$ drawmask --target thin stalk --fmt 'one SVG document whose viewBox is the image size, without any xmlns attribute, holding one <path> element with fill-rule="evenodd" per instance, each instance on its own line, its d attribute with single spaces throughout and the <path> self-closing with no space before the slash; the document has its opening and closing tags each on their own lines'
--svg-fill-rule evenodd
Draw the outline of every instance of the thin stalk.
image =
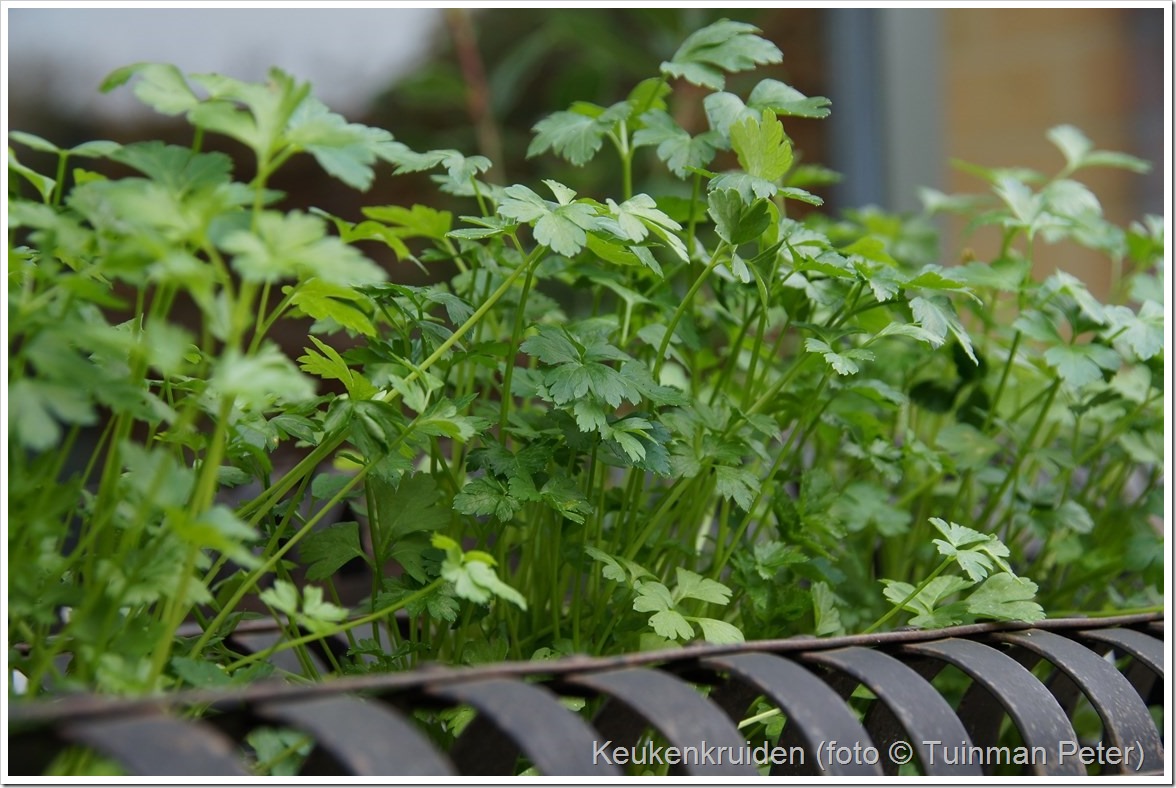
<svg viewBox="0 0 1176 788">
<path fill-rule="evenodd" d="M 263 650 L 246 656 L 228 665 L 226 669 L 231 672 L 245 666 L 268 658 L 277 652 L 297 647 L 338 634 L 369 623 L 377 622 L 418 601 L 425 598 L 436 590 L 445 580 L 439 577 L 428 585 L 405 597 L 370 614 L 329 627 L 324 627 L 318 632 L 290 640 L 278 642 Z"/>
<path fill-rule="evenodd" d="M 696 173 L 693 180 L 690 207 L 687 236 L 687 255 L 692 261 L 694 251 L 696 234 L 697 216 L 697 212 L 695 209 L 699 199 L 701 188 L 701 174 Z"/>
<path fill-rule="evenodd" d="M 350 491 L 358 483 L 363 480 L 375 463 L 365 465 L 312 517 L 281 547 L 269 554 L 268 558 L 249 574 L 213 619 L 189 652 L 189 657 L 197 658 L 237 605 L 265 574 L 271 571 L 286 553 L 305 537 Z"/>
<path fill-rule="evenodd" d="M 1026 440 L 1021 444 L 1021 450 L 1016 456 L 999 488 L 990 497 L 988 502 L 976 522 L 980 524 L 986 523 L 998 507 L 1004 495 L 1019 475 L 1025 457 L 1044 423 L 1061 383 L 1059 378 L 1053 382 L 1047 391 L 1046 397 L 1044 402 Z"/>
<path fill-rule="evenodd" d="M 701 288 L 710 272 L 718 265 L 722 258 L 722 254 L 729 248 L 729 244 L 720 244 L 705 269 L 696 279 L 671 317 L 658 348 L 653 374 L 655 380 L 659 380 L 659 374 L 666 357 L 669 344 L 678 323 L 690 308 L 694 298 Z"/>
<path fill-rule="evenodd" d="M 520 295 L 513 328 L 505 361 L 505 365 L 499 422 L 502 433 L 500 437 L 505 446 L 508 435 L 507 427 L 510 406 L 513 400 L 511 392 L 513 374 L 520 340 L 525 327 L 525 315 L 527 299 L 532 286 L 534 274 L 533 267 L 527 264 L 527 272 Z"/>
<path fill-rule="evenodd" d="M 894 606 L 885 614 L 864 630 L 861 634 L 868 634 L 875 631 L 896 615 L 908 604 L 927 588 L 929 584 L 949 567 L 955 559 L 952 555 L 942 561 L 912 592 L 898 604 Z"/>
<path fill-rule="evenodd" d="M 240 517 L 253 516 L 249 524 L 254 525 L 261 516 L 258 512 L 264 512 L 270 508 L 304 476 L 309 473 L 336 450 L 346 439 L 346 431 L 341 431 L 332 435 L 327 435 L 319 445 L 290 471 L 251 502 L 243 505 L 237 512 Z M 539 246 L 524 264 L 515 269 L 471 316 L 427 358 L 409 373 L 404 380 L 405 384 L 413 382 L 445 355 L 471 329 L 478 324 L 523 273 L 533 265 L 545 247 Z M 390 389 L 379 395 L 383 402 L 395 402 L 401 396 L 397 389 Z"/>
</svg>

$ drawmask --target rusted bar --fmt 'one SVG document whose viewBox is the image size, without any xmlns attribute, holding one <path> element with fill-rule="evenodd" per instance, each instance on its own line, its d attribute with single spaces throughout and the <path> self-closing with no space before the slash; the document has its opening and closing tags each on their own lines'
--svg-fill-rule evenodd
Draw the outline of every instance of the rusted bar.
<svg viewBox="0 0 1176 788">
<path fill-rule="evenodd" d="M 663 764 L 674 774 L 752 776 L 765 770 L 751 747 L 777 748 L 789 757 L 771 761 L 771 773 L 851 777 L 878 774 L 974 775 L 993 772 L 993 764 L 959 754 L 1002 749 L 1001 724 L 1009 718 L 1027 749 L 1042 749 L 1042 759 L 1025 763 L 1034 774 L 1077 775 L 1088 772 L 1079 758 L 1058 755 L 1065 746 L 1080 746 L 1068 715 L 1085 695 L 1102 719 L 1104 745 L 1132 752 L 1126 764 L 1106 763 L 1103 768 L 1144 774 L 1163 771 L 1163 743 L 1147 708 L 1163 685 L 1163 642 L 1151 634 L 1160 614 L 961 627 L 826 639 L 805 637 L 597 658 L 580 657 L 457 668 L 431 665 L 405 672 L 342 677 L 302 686 L 273 680 L 248 686 L 184 691 L 139 700 L 80 696 L 9 705 L 10 773 L 39 775 L 67 744 L 89 747 L 136 775 L 247 776 L 256 768 L 245 742 L 254 729 L 274 725 L 303 732 L 313 744 L 300 773 L 399 776 L 514 774 L 525 765 L 544 775 L 614 776 Z M 457 704 L 471 705 L 477 714 L 447 751 L 438 748 L 414 716 Z M 749 742 L 735 724 L 761 695 L 785 717 L 779 742 Z M 956 697 L 936 675 L 949 663 L 971 678 L 959 702 L 949 702 L 936 686 Z M 253 624 L 233 636 L 236 648 L 264 651 L 274 630 Z M 569 709 L 571 698 L 585 699 L 597 712 L 591 720 Z M 871 754 L 846 760 L 831 757 L 834 743 Z M 1043 659 L 1053 668 L 1044 682 L 1027 669 Z M 342 642 L 320 644 L 317 656 L 341 653 Z M 904 745 L 911 749 L 906 760 L 893 756 Z M 856 698 L 862 684 L 874 700 Z"/>
</svg>

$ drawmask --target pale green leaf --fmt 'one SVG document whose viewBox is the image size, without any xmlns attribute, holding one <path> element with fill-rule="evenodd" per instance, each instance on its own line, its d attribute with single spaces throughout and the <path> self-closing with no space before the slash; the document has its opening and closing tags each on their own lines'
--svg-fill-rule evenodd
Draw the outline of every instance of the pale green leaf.
<svg viewBox="0 0 1176 788">
<path fill-rule="evenodd" d="M 685 40 L 670 60 L 661 64 L 662 73 L 672 77 L 680 77 L 695 84 L 720 91 L 725 83 L 723 71 L 736 72 L 748 70 L 760 65 L 781 62 L 782 54 L 775 44 L 756 35 L 760 31 L 752 25 L 723 19 L 695 32 Z"/>
<path fill-rule="evenodd" d="M 977 617 L 1004 620 L 1034 622 L 1045 618 L 1045 613 L 1039 604 L 1034 601 L 1039 586 L 1027 579 L 1015 576 L 1006 572 L 1001 572 L 990 577 L 966 599 L 967 610 Z"/>
<path fill-rule="evenodd" d="M 741 630 L 732 624 L 712 618 L 690 617 L 688 620 L 698 625 L 702 631 L 703 639 L 709 643 L 722 645 L 729 644 L 742 643 L 745 639 Z"/>
<path fill-rule="evenodd" d="M 808 97 L 789 85 L 773 79 L 764 79 L 755 86 L 748 97 L 748 106 L 754 109 L 767 109 L 778 115 L 811 118 L 823 118 L 829 115 L 830 100 L 822 96 Z"/>
<path fill-rule="evenodd" d="M 772 182 L 778 181 L 791 167 L 793 160 L 791 141 L 784 134 L 782 125 L 772 112 L 765 110 L 760 118 L 749 118 L 732 124 L 729 129 L 731 144 L 738 157 L 739 164 L 749 175 Z"/>
<path fill-rule="evenodd" d="M 674 600 L 693 599 L 723 605 L 730 603 L 731 590 L 723 584 L 682 568 L 676 567 L 677 585 L 673 593 Z"/>
<path fill-rule="evenodd" d="M 653 110 L 640 117 L 644 127 L 634 133 L 633 146 L 655 145 L 658 158 L 665 163 L 674 174 L 681 178 L 686 176 L 690 168 L 699 168 L 707 166 L 713 160 L 716 150 L 722 143 L 722 137 L 713 131 L 692 136 L 678 125 L 668 113 L 662 110 Z"/>
<path fill-rule="evenodd" d="M 826 582 L 819 581 L 812 584 L 811 593 L 815 625 L 814 635 L 825 636 L 843 634 L 844 630 L 837 604 L 838 599 Z"/>
</svg>

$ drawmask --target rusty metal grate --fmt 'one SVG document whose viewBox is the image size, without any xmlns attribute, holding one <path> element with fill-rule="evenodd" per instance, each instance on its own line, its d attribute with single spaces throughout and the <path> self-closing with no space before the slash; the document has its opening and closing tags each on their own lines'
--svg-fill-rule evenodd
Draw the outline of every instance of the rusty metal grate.
<svg viewBox="0 0 1176 788">
<path fill-rule="evenodd" d="M 1163 703 L 1163 624 L 1157 615 L 1054 620 L 1027 625 L 990 624 L 828 639 L 794 638 L 720 647 L 702 646 L 617 657 L 505 663 L 463 669 L 430 667 L 403 673 L 344 677 L 309 686 L 264 683 L 229 691 L 189 691 L 144 701 L 81 696 L 11 706 L 9 716 L 10 773 L 38 775 L 63 747 L 80 744 L 113 759 L 134 775 L 248 776 L 246 735 L 258 727 L 281 726 L 309 735 L 314 745 L 301 767 L 303 775 L 511 775 L 525 765 L 544 775 L 620 775 L 636 760 L 671 761 L 671 774 L 749 776 L 761 773 L 753 760 L 773 760 L 770 774 L 853 776 L 898 774 L 903 761 L 917 773 L 936 776 L 1008 773 L 1059 775 L 1163 773 L 1165 765 L 1160 717 Z M 471 706 L 476 715 L 448 750 L 443 752 L 414 720 L 414 710 L 458 707 Z M 779 742 L 748 742 L 736 725 L 758 697 L 780 710 L 786 720 Z M 1079 741 L 1072 719 L 1084 702 L 1102 724 L 1100 739 Z M 568 709 L 567 698 L 588 699 L 591 718 Z M 936 681 L 950 665 L 953 682 Z"/>
</svg>

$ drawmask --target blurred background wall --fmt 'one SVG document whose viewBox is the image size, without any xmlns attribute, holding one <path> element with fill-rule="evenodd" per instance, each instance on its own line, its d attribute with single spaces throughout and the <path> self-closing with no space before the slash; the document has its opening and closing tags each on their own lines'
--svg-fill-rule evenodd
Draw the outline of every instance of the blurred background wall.
<svg viewBox="0 0 1176 788">
<path fill-rule="evenodd" d="M 989 166 L 1025 166 L 1053 174 L 1063 161 L 1043 133 L 1060 122 L 1077 125 L 1101 148 L 1128 152 L 1156 163 L 1148 177 L 1102 169 L 1081 177 L 1103 200 L 1105 212 L 1119 223 L 1163 211 L 1164 133 L 1164 10 L 1155 7 L 823 9 L 491 9 L 323 8 L 317 9 L 7 8 L 9 128 L 35 132 L 64 146 L 96 137 L 128 142 L 150 135 L 187 143 L 185 127 L 142 110 L 127 89 L 99 97 L 96 86 L 109 71 L 137 61 L 171 61 L 186 71 L 216 71 L 245 79 L 261 79 L 272 64 L 314 83 L 316 96 L 354 120 L 385 127 L 416 149 L 449 147 L 493 154 L 497 177 L 523 181 L 540 171 L 524 156 L 530 128 L 543 115 L 581 99 L 610 104 L 669 57 L 689 31 L 720 17 L 748 20 L 761 28 L 785 53 L 781 66 L 729 81 L 728 90 L 744 94 L 762 77 L 773 76 L 808 94 L 830 97 L 833 113 L 827 121 L 787 120 L 785 127 L 806 159 L 845 173 L 844 182 L 823 191 L 831 210 L 874 204 L 890 210 L 917 210 L 919 185 L 951 192 L 981 191 L 985 184 L 948 165 L 952 158 Z M 359 204 L 433 199 L 424 180 L 382 179 L 370 195 L 356 195 L 326 179 L 308 159 L 277 184 L 291 199 L 357 219 Z M 1042 254 L 1039 275 L 1058 265 L 1082 276 L 1096 291 L 1105 288 L 1109 273 L 1075 247 Z M 607 187 L 608 168 L 574 171 L 548 155 L 540 164 L 544 172 L 586 192 Z M 979 236 L 966 242 L 982 260 L 993 251 L 994 240 Z M 470 92 L 481 71 L 485 86 Z"/>
</svg>

